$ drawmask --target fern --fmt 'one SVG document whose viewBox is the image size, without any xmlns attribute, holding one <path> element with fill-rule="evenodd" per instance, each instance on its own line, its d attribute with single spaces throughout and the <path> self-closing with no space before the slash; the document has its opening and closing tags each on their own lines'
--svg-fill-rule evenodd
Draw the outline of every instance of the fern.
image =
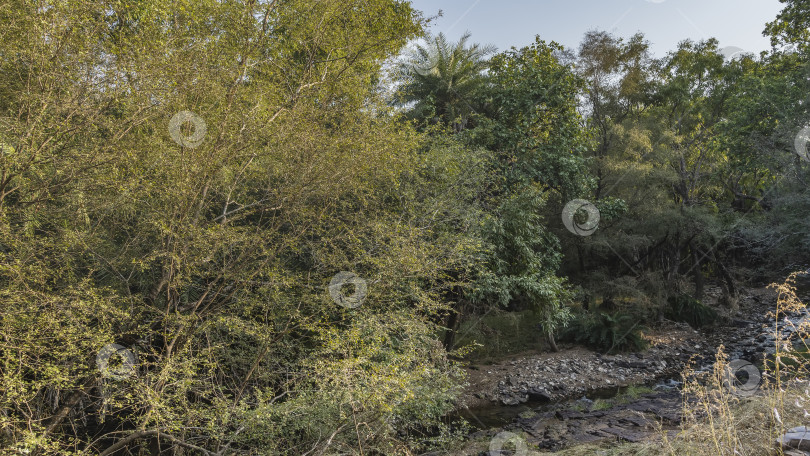
<svg viewBox="0 0 810 456">
<path fill-rule="evenodd" d="M 672 296 L 668 298 L 668 307 L 666 313 L 667 318 L 675 321 L 684 322 L 695 328 L 703 327 L 712 323 L 717 319 L 717 312 L 713 309 L 705 305 L 688 295 L 682 294 L 678 296 Z"/>
<path fill-rule="evenodd" d="M 587 346 L 594 349 L 608 353 L 618 351 L 627 351 L 640 350 L 646 348 L 646 342 L 642 336 L 642 331 L 646 328 L 638 323 L 638 319 L 632 315 L 625 313 L 610 314 L 601 312 L 594 313 L 581 313 L 575 317 L 563 335 L 563 339 Z"/>
</svg>

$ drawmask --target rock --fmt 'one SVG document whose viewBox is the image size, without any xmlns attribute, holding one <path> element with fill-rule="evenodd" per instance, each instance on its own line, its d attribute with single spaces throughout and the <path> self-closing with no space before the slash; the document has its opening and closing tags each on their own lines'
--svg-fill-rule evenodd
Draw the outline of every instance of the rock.
<svg viewBox="0 0 810 456">
<path fill-rule="evenodd" d="M 777 439 L 777 443 L 781 445 L 783 449 L 793 449 L 803 451 L 810 451 L 810 429 L 804 426 L 791 429 L 783 436 Z"/>
<path fill-rule="evenodd" d="M 567 439 L 576 444 L 582 444 L 598 442 L 604 440 L 604 437 L 588 433 L 580 433 L 571 436 Z"/>
<path fill-rule="evenodd" d="M 808 452 L 797 450 L 796 450 L 789 449 L 784 451 L 784 456 L 806 456 L 810 455 L 810 452 Z"/>
<path fill-rule="evenodd" d="M 635 416 L 630 416 L 623 418 L 618 421 L 623 424 L 627 424 L 636 427 L 640 427 L 644 428 L 651 424 L 651 421 L 642 416 L 634 415 Z"/>
<path fill-rule="evenodd" d="M 583 397 L 576 401 L 575 404 L 584 408 L 588 410 L 592 407 L 593 403 L 593 401 L 589 399 L 585 396 L 583 396 Z"/>
<path fill-rule="evenodd" d="M 556 412 L 556 417 L 560 420 L 581 419 L 588 417 L 586 414 L 572 410 L 562 410 Z"/>
<path fill-rule="evenodd" d="M 641 432 L 630 431 L 626 429 L 617 427 L 609 427 L 599 430 L 602 432 L 614 435 L 619 439 L 634 443 L 644 441 L 648 436 L 648 434 Z"/>
<path fill-rule="evenodd" d="M 630 368 L 643 369 L 648 367 L 647 363 L 639 361 L 632 361 L 618 360 L 615 364 L 620 367 L 625 368 Z"/>
<path fill-rule="evenodd" d="M 551 402 L 553 398 L 550 393 L 544 389 L 535 387 L 536 388 L 530 388 L 527 393 L 529 399 L 534 401 Z"/>
</svg>

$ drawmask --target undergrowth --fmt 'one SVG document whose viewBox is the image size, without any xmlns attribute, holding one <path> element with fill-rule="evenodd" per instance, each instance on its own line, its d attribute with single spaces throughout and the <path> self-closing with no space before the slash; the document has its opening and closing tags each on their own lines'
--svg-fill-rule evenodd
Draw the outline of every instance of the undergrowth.
<svg viewBox="0 0 810 456">
<path fill-rule="evenodd" d="M 475 344 L 476 348 L 467 359 L 477 362 L 484 362 L 488 360 L 498 360 L 505 356 L 523 351 L 539 349 L 548 349 L 546 339 L 537 326 L 539 317 L 536 313 L 528 311 L 520 312 L 494 312 L 480 317 L 472 318 L 462 324 L 458 331 L 456 346 L 461 347 Z"/>
<path fill-rule="evenodd" d="M 716 320 L 718 316 L 716 311 L 710 307 L 703 304 L 689 295 L 683 294 L 678 296 L 672 296 L 668 298 L 668 306 L 665 312 L 666 317 L 674 321 L 685 322 L 694 328 L 698 328 L 712 324 Z"/>
<path fill-rule="evenodd" d="M 646 329 L 637 317 L 628 313 L 618 312 L 613 314 L 598 311 L 596 312 L 581 312 L 576 314 L 562 335 L 562 340 L 585 345 L 592 349 L 607 353 L 623 351 L 638 351 L 646 348 L 647 344 L 642 335 L 642 331 Z"/>
</svg>

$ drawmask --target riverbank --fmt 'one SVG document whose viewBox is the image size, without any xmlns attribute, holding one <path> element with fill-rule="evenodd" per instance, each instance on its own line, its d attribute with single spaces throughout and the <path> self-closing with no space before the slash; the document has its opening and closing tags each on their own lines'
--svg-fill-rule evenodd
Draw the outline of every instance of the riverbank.
<svg viewBox="0 0 810 456">
<path fill-rule="evenodd" d="M 607 356 L 579 347 L 565 346 L 555 353 L 522 353 L 492 364 L 468 366 L 469 385 L 459 402 L 459 413 L 479 429 L 470 436 L 471 441 L 490 441 L 501 432 L 519 432 L 530 447 L 550 451 L 596 443 L 637 442 L 654 441 L 669 432 L 675 432 L 681 424 L 680 411 L 683 407 L 683 397 L 676 387 L 684 367 L 691 366 L 699 370 L 710 369 L 720 346 L 731 359 L 745 359 L 755 363 L 775 348 L 773 317 L 768 315 L 775 310 L 775 293 L 771 288 L 744 289 L 739 301 L 739 310 L 733 311 L 716 306 L 716 302 L 709 302 L 721 315 L 716 325 L 697 331 L 684 324 L 665 321 L 644 334 L 650 345 L 646 351 Z M 634 398 L 610 402 L 612 398 L 640 384 L 656 388 Z M 482 454 L 487 449 L 474 446 L 459 454 Z M 801 315 L 792 315 L 795 321 L 806 317 Z"/>
</svg>

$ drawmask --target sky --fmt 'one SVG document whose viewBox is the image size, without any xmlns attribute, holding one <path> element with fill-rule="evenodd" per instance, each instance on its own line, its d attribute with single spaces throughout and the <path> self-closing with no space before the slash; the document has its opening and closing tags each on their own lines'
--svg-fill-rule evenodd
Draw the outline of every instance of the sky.
<svg viewBox="0 0 810 456">
<path fill-rule="evenodd" d="M 684 39 L 700 40 L 715 37 L 720 41 L 720 48 L 733 47 L 749 52 L 757 53 L 770 48 L 769 39 L 761 35 L 766 23 L 774 20 L 783 5 L 777 0 L 490 0 L 412 0 L 413 7 L 423 11 L 426 17 L 436 16 L 441 9 L 444 14 L 429 26 L 432 33 L 444 32 L 449 38 L 456 40 L 467 30 L 472 33 L 471 41 L 483 44 L 494 44 L 500 50 L 525 46 L 533 42 L 536 34 L 546 41 L 555 41 L 576 50 L 585 32 L 595 29 L 608 31 L 626 38 L 641 31 L 651 43 L 651 50 L 656 57 L 662 57 Z"/>
</svg>

